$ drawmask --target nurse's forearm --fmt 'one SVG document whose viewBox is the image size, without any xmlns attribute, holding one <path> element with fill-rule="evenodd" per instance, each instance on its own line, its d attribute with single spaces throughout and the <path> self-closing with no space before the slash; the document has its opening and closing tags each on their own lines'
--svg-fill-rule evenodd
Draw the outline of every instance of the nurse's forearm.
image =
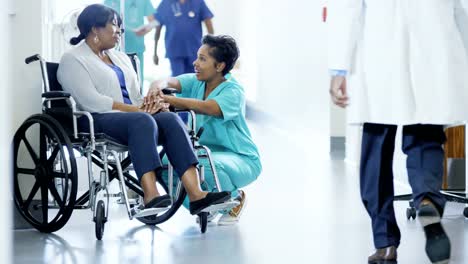
<svg viewBox="0 0 468 264">
<path fill-rule="evenodd" d="M 204 101 L 195 99 L 183 98 L 179 98 L 172 96 L 165 96 L 164 98 L 166 102 L 178 109 L 187 109 L 195 111 L 196 113 L 213 116 L 218 117 L 222 117 L 222 112 L 218 104 L 214 100 L 210 100 Z"/>
<path fill-rule="evenodd" d="M 207 19 L 204 21 L 207 29 L 208 34 L 214 35 L 212 34 L 214 34 L 214 30 L 213 26 L 212 19 Z"/>
</svg>

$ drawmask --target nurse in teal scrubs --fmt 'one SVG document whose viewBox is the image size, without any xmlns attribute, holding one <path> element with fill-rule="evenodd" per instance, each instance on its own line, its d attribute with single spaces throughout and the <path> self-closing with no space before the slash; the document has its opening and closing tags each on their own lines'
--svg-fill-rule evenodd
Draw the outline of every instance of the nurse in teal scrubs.
<svg viewBox="0 0 468 264">
<path fill-rule="evenodd" d="M 124 8 L 125 24 L 125 35 L 125 48 L 124 52 L 129 53 L 136 53 L 140 61 L 140 81 L 143 80 L 144 66 L 144 56 L 143 56 L 145 49 L 144 41 L 144 37 L 136 34 L 134 30 L 140 27 L 145 24 L 144 18 L 146 17 L 149 23 L 154 20 L 153 14 L 155 10 L 150 0 L 125 0 Z M 121 9 L 120 6 L 120 0 L 105 0 L 104 4 L 112 8 L 120 14 Z M 146 31 L 141 34 L 144 35 L 150 31 Z M 142 81 L 139 83 L 143 83 Z"/>
<path fill-rule="evenodd" d="M 202 41 L 202 45 L 198 51 L 197 59 L 193 62 L 195 74 L 185 74 L 163 80 L 159 80 L 152 83 L 149 94 L 162 94 L 161 89 L 166 87 L 175 88 L 180 92 L 177 97 L 171 96 L 164 96 L 164 100 L 176 108 L 191 109 L 197 113 L 197 130 L 203 126 L 204 131 L 200 138 L 200 144 L 205 145 L 210 148 L 222 190 L 231 191 L 234 198 L 239 200 L 240 205 L 223 214 L 217 224 L 232 224 L 237 222 L 245 206 L 246 197 L 245 192 L 239 189 L 253 182 L 259 175 L 262 169 L 258 149 L 253 141 L 245 119 L 245 95 L 242 86 L 231 76 L 230 72 L 239 56 L 239 51 L 234 39 L 228 36 L 220 36 L 206 35 Z M 199 162 L 205 166 L 205 179 L 208 189 L 213 189 L 215 185 L 208 162 L 204 158 Z M 148 106 L 152 96 L 146 98 Z"/>
</svg>

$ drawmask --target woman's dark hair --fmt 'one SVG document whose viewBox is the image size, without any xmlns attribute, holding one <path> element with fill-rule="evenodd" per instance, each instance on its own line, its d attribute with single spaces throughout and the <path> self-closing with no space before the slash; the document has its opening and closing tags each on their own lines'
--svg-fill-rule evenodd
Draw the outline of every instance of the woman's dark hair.
<svg viewBox="0 0 468 264">
<path fill-rule="evenodd" d="M 216 61 L 222 63 L 223 61 L 226 65 L 222 73 L 224 75 L 230 72 L 234 66 L 238 58 L 239 58 L 240 52 L 237 46 L 236 42 L 231 36 L 223 35 L 213 36 L 215 35 L 205 35 L 202 40 L 202 44 L 207 45 L 211 48 L 209 52 L 211 56 L 215 58 Z"/>
<path fill-rule="evenodd" d="M 79 35 L 70 39 L 70 45 L 76 45 L 88 36 L 91 31 L 93 27 L 106 27 L 106 24 L 110 22 L 116 17 L 118 21 L 118 26 L 120 27 L 122 21 L 120 17 L 117 12 L 113 9 L 104 5 L 100 4 L 93 4 L 86 7 L 80 14 L 77 21 L 77 25 L 80 31 Z"/>
</svg>

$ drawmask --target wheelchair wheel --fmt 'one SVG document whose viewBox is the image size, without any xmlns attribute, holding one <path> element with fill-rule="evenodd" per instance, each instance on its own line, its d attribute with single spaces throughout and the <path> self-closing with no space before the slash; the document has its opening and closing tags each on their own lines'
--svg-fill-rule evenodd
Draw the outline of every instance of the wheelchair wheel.
<svg viewBox="0 0 468 264">
<path fill-rule="evenodd" d="M 137 218 L 139 221 L 147 225 L 155 225 L 160 224 L 166 221 L 172 217 L 177 211 L 181 206 L 186 196 L 186 191 L 179 180 L 180 188 L 180 190 L 178 194 L 174 194 L 173 200 L 173 204 L 172 205 L 168 210 L 161 214 Z M 167 185 L 160 176 L 159 178 L 158 176 L 158 181 L 163 187 L 168 194 L 168 190 Z"/>
<path fill-rule="evenodd" d="M 15 134 L 13 140 L 13 178 L 15 205 L 19 212 L 25 220 L 38 230 L 47 233 L 57 231 L 65 225 L 71 216 L 76 199 L 77 189 L 77 173 L 76 162 L 71 141 L 62 127 L 55 119 L 45 114 L 38 114 L 30 117 L 22 124 Z"/>
<path fill-rule="evenodd" d="M 198 216 L 200 221 L 199 221 L 201 233 L 205 233 L 207 228 L 208 220 L 208 213 L 206 212 L 201 212 Z"/>
<path fill-rule="evenodd" d="M 106 221 L 105 216 L 105 208 L 103 200 L 99 201 L 96 207 L 96 216 L 94 220 L 95 220 L 95 234 L 97 239 L 100 240 L 102 239 L 104 232 L 104 226 Z"/>
</svg>

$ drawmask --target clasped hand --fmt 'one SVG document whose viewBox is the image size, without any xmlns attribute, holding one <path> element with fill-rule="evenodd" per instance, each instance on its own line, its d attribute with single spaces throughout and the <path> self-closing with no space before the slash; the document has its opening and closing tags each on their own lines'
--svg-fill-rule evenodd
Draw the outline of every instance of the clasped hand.
<svg viewBox="0 0 468 264">
<path fill-rule="evenodd" d="M 147 113 L 154 114 L 160 112 L 168 112 L 169 110 L 169 103 L 165 102 L 164 97 L 164 95 L 161 90 L 157 89 L 153 89 L 148 92 L 147 96 L 144 97 L 144 101 L 143 103 L 140 107 L 140 109 Z"/>
</svg>

